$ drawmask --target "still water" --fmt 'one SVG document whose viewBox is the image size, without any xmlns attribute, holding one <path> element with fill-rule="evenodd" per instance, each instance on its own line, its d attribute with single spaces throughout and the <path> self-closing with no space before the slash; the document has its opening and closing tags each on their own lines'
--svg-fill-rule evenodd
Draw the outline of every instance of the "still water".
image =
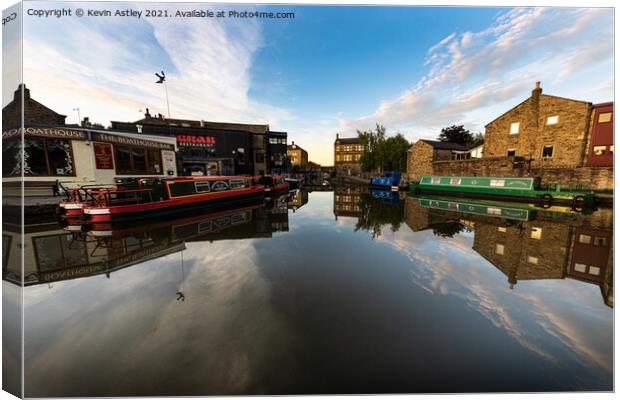
<svg viewBox="0 0 620 400">
<path fill-rule="evenodd" d="M 86 396 L 386 393 L 516 391 L 613 390 L 613 300 L 611 251 L 612 211 L 600 209 L 586 216 L 560 210 L 520 210 L 496 205 L 484 215 L 471 205 L 401 196 L 374 197 L 363 188 L 341 188 L 331 192 L 300 192 L 262 204 L 245 204 L 235 209 L 117 227 L 103 226 L 91 231 L 69 231 L 57 225 L 26 234 L 25 309 L 25 371 L 27 396 Z"/>
</svg>

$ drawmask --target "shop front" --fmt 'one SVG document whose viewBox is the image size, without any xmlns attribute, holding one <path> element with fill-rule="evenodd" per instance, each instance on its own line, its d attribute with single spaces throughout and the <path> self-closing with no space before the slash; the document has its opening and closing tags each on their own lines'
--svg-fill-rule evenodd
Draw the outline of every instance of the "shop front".
<svg viewBox="0 0 620 400">
<path fill-rule="evenodd" d="M 14 129 L 3 132 L 3 185 L 10 193 L 12 187 L 19 189 L 22 172 L 26 193 L 33 195 L 51 195 L 51 189 L 57 181 L 68 187 L 94 183 L 101 184 L 112 184 L 115 177 L 133 177 L 137 176 L 154 177 L 177 176 L 175 138 L 154 137 L 91 129 L 56 127 L 27 127 L 23 129 Z"/>
</svg>

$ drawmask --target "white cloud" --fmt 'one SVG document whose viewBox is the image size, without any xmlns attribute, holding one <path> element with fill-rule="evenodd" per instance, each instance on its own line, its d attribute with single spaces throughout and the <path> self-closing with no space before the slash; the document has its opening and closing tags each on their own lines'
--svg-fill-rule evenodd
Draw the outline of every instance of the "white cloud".
<svg viewBox="0 0 620 400">
<path fill-rule="evenodd" d="M 293 117 L 287 110 L 250 98 L 248 94 L 251 82 L 250 71 L 254 55 L 262 45 L 262 32 L 259 24 L 254 21 L 221 21 L 201 18 L 141 20 L 110 19 L 111 24 L 99 24 L 85 18 L 63 20 L 62 24 L 52 20 L 45 30 L 33 25 L 26 33 L 25 81 L 35 98 L 58 112 L 69 115 L 69 121 L 76 121 L 72 108 L 80 106 L 82 116 L 89 116 L 93 121 L 106 123 L 110 120 L 135 120 L 142 117 L 138 110 L 148 108 L 153 112 L 166 114 L 165 92 L 163 86 L 155 84 L 155 72 L 165 69 L 172 117 L 253 123 L 268 123 L 274 126 L 282 126 Z M 81 40 L 65 41 L 78 31 Z M 175 9 L 191 10 L 192 6 L 176 5 Z M 133 9 L 145 9 L 145 4 L 132 4 Z"/>
<path fill-rule="evenodd" d="M 493 25 L 479 32 L 454 32 L 430 48 L 425 61 L 428 71 L 415 85 L 404 90 L 398 97 L 382 101 L 373 114 L 354 118 L 341 118 L 339 131 L 352 134 L 358 129 L 370 129 L 377 122 L 384 124 L 390 132 L 401 131 L 411 140 L 435 137 L 441 127 L 463 123 L 470 129 L 483 132 L 483 125 L 527 97 L 535 81 L 550 82 L 556 87 L 567 88 L 576 74 L 602 64 L 609 63 L 606 74 L 613 77 L 613 13 L 608 9 L 517 8 L 499 16 Z M 587 100 L 600 100 L 583 97 L 591 85 L 585 82 L 576 88 L 572 86 L 568 93 L 555 94 Z M 597 94 L 611 98 L 613 93 L 610 85 L 605 85 Z"/>
</svg>

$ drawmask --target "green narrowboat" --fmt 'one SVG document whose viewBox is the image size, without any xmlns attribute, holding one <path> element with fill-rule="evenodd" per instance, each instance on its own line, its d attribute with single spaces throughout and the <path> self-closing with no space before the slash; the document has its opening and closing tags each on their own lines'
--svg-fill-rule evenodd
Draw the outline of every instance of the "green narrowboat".
<svg viewBox="0 0 620 400">
<path fill-rule="evenodd" d="M 413 193 L 440 194 L 452 196 L 494 199 L 520 202 L 537 203 L 544 207 L 549 207 L 553 204 L 560 204 L 569 205 L 575 210 L 581 210 L 595 202 L 595 197 L 592 192 L 573 190 L 562 190 L 559 185 L 552 189 L 545 189 L 540 187 L 540 178 L 517 177 L 443 176 L 423 176 L 418 183 L 411 183 L 410 188 Z"/>
</svg>

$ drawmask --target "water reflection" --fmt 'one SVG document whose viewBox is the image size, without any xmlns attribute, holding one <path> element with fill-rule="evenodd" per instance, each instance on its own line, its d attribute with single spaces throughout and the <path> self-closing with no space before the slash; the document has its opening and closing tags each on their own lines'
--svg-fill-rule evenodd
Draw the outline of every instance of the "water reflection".
<svg viewBox="0 0 620 400">
<path fill-rule="evenodd" d="M 479 204 L 485 211 L 451 198 L 445 206 L 398 193 L 372 192 L 360 187 L 339 188 L 332 192 L 295 192 L 290 196 L 224 210 L 208 211 L 135 225 L 63 226 L 47 224 L 28 227 L 24 251 L 29 260 L 26 272 L 26 396 L 81 396 L 380 393 L 594 390 L 612 389 L 612 221 L 611 210 L 599 210 L 587 215 L 551 210 L 531 210 L 525 219 L 520 213 L 502 214 L 498 204 Z M 20 274 L 9 269 L 4 274 L 6 281 Z"/>
</svg>

